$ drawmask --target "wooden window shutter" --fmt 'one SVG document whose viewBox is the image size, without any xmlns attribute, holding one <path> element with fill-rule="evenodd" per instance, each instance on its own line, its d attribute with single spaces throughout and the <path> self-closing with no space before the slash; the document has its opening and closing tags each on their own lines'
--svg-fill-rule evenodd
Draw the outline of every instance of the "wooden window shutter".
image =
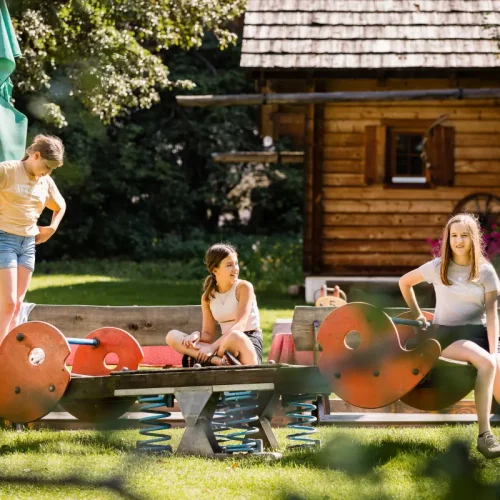
<svg viewBox="0 0 500 500">
<path fill-rule="evenodd" d="M 365 127 L 365 183 L 368 185 L 376 183 L 383 183 L 385 178 L 385 167 L 387 132 L 387 126 L 380 126 L 370 125 Z"/>
<path fill-rule="evenodd" d="M 452 186 L 454 179 L 455 151 L 455 128 L 446 126 L 438 125 L 431 131 L 427 145 L 428 151 L 428 158 L 430 165 L 431 177 L 433 185 L 448 186 Z"/>
<path fill-rule="evenodd" d="M 377 165 L 377 126 L 370 126 L 365 127 L 365 183 L 369 185 L 376 183 Z"/>
</svg>

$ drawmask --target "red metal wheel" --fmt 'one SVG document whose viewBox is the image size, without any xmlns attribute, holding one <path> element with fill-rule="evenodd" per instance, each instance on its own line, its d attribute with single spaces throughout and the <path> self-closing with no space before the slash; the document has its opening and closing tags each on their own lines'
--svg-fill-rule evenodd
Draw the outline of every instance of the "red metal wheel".
<svg viewBox="0 0 500 500">
<path fill-rule="evenodd" d="M 87 346 L 79 346 L 75 353 L 72 370 L 72 373 L 93 376 L 101 376 L 108 375 L 113 371 L 119 371 L 125 368 L 132 370 L 136 370 L 144 356 L 143 352 L 141 347 L 134 337 L 124 330 L 113 327 L 102 327 L 88 334 L 85 338 L 90 339 L 95 338 L 99 340 L 99 344 L 97 347 Z M 118 357 L 118 363 L 116 367 L 112 369 L 108 368 L 105 364 L 105 359 L 107 355 L 113 353 Z"/>
<path fill-rule="evenodd" d="M 71 352 L 69 345 L 64 336 L 56 327 L 47 323 L 34 321 L 22 324 L 12 330 L 3 341 L 0 347 L 0 414 L 3 418 L 16 423 L 26 423 L 40 419 L 52 410 L 57 404 L 64 393 L 70 381 L 70 374 L 64 362 Z"/>
<path fill-rule="evenodd" d="M 379 408 L 398 400 L 416 386 L 430 370 L 439 357 L 441 350 L 438 342 L 432 339 L 421 342 L 415 349 L 408 351 L 401 347 L 396 328 L 387 314 L 371 305 L 363 303 L 349 303 L 332 311 L 323 322 L 318 332 L 318 340 L 323 350 L 318 363 L 321 372 L 331 383 L 333 391 L 345 401 L 356 406 L 367 408 Z"/>
</svg>

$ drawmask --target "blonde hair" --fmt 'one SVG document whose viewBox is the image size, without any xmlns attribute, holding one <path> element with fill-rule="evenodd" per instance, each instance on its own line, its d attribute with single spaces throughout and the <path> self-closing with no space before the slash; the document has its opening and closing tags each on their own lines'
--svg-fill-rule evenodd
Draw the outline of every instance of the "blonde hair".
<svg viewBox="0 0 500 500">
<path fill-rule="evenodd" d="M 236 254 L 237 253 L 234 247 L 228 243 L 214 244 L 207 250 L 204 261 L 209 274 L 204 281 L 203 288 L 203 294 L 202 298 L 208 302 L 215 296 L 215 292 L 218 291 L 217 283 L 215 275 L 213 272 L 225 258 L 232 254 Z"/>
<path fill-rule="evenodd" d="M 452 251 L 450 243 L 450 239 L 451 225 L 455 223 L 461 223 L 466 226 L 471 238 L 471 243 L 470 260 L 471 266 L 468 281 L 478 281 L 480 274 L 480 264 L 487 261 L 485 255 L 481 227 L 478 219 L 476 215 L 468 213 L 460 213 L 451 217 L 448 221 L 443 231 L 441 242 L 441 258 L 440 277 L 443 284 L 447 286 L 451 285 L 447 276 L 450 263 L 452 256 Z"/>
<path fill-rule="evenodd" d="M 58 137 L 49 135 L 40 135 L 35 136 L 32 144 L 27 148 L 23 161 L 27 159 L 31 155 L 36 152 L 39 152 L 42 158 L 46 160 L 53 161 L 62 162 L 64 157 L 65 150 L 62 141 Z"/>
</svg>

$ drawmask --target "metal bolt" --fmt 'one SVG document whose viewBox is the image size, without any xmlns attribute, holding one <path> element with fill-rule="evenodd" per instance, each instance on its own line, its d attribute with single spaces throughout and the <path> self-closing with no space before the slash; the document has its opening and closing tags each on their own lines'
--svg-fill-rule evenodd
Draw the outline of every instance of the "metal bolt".
<svg viewBox="0 0 500 500">
<path fill-rule="evenodd" d="M 414 368 L 412 371 L 413 375 L 417 375 L 419 374 L 419 370 L 418 368 Z"/>
<path fill-rule="evenodd" d="M 25 337 L 24 334 L 20 333 L 19 332 L 16 336 L 16 340 L 20 342 L 24 340 Z"/>
<path fill-rule="evenodd" d="M 340 372 L 336 372 L 334 375 L 336 379 L 337 377 L 337 379 L 341 378 L 341 374 Z"/>
<path fill-rule="evenodd" d="M 20 387 L 15 387 L 14 392 L 17 394 L 19 394 L 21 391 Z"/>
<path fill-rule="evenodd" d="M 55 386 L 54 385 L 50 385 L 49 387 L 49 391 L 52 392 L 56 391 L 55 390 Z"/>
<path fill-rule="evenodd" d="M 379 370 L 375 370 L 373 373 L 374 378 L 375 377 L 378 377 L 380 374 Z"/>
<path fill-rule="evenodd" d="M 151 322 L 148 322 L 145 324 L 146 328 L 151 328 L 153 326 Z"/>
</svg>

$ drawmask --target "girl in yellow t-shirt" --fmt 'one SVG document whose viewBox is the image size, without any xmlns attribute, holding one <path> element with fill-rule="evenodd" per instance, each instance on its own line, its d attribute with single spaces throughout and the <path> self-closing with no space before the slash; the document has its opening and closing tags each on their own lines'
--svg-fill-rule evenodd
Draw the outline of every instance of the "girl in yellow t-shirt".
<svg viewBox="0 0 500 500">
<path fill-rule="evenodd" d="M 52 136 L 38 135 L 26 151 L 25 157 L 20 161 L 8 161 L 0 163 L 0 344 L 11 329 L 16 326 L 21 306 L 28 288 L 35 265 L 35 245 L 47 241 L 55 232 L 65 212 L 66 204 L 50 175 L 54 170 L 63 165 L 64 147 L 60 139 Z M 37 221 L 46 206 L 54 212 L 50 226 L 38 226 Z"/>
</svg>

